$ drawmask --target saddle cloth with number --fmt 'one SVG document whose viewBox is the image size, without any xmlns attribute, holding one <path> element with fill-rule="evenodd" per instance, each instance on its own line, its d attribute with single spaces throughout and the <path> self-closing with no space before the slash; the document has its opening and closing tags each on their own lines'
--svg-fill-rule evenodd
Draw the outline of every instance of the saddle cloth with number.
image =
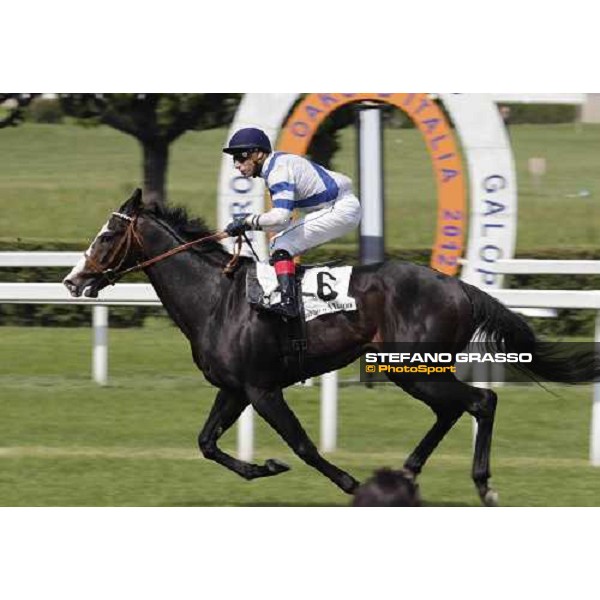
<svg viewBox="0 0 600 600">
<path fill-rule="evenodd" d="M 308 321 L 325 314 L 343 311 L 356 311 L 356 300 L 348 296 L 348 289 L 352 270 L 351 266 L 336 267 L 332 268 L 321 266 L 307 269 L 303 272 L 301 282 L 301 291 L 304 308 L 305 320 Z M 271 306 L 280 303 L 280 293 L 274 267 L 268 264 L 259 262 L 255 264 L 255 268 L 248 271 L 246 282 L 246 290 L 248 302 L 258 309 L 268 310 Z"/>
</svg>

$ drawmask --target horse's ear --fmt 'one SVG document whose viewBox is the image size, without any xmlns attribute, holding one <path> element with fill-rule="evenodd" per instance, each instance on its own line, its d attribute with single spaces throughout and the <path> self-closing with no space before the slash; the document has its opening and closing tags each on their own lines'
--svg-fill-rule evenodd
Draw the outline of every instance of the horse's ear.
<svg viewBox="0 0 600 600">
<path fill-rule="evenodd" d="M 130 213 L 137 213 L 141 209 L 143 205 L 142 196 L 142 191 L 140 188 L 136 188 L 128 200 L 123 204 L 119 210 L 119 212 Z"/>
<path fill-rule="evenodd" d="M 136 188 L 128 202 L 132 204 L 129 205 L 136 211 L 140 209 L 143 205 L 142 196 L 142 189 Z"/>
</svg>

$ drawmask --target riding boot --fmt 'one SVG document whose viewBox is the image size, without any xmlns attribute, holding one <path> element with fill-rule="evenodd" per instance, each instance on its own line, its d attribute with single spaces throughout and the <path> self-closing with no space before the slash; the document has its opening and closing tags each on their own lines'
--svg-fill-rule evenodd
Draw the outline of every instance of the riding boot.
<svg viewBox="0 0 600 600">
<path fill-rule="evenodd" d="M 281 292 L 281 300 L 280 304 L 276 305 L 275 310 L 285 316 L 291 318 L 297 317 L 299 314 L 297 288 L 294 274 L 278 274 L 277 277 Z"/>
<path fill-rule="evenodd" d="M 273 254 L 272 263 L 274 265 L 281 293 L 281 300 L 280 304 L 274 305 L 271 309 L 289 318 L 293 318 L 299 316 L 299 311 L 297 289 L 295 277 L 295 264 L 291 255 L 287 252 L 283 250 L 278 250 Z"/>
</svg>

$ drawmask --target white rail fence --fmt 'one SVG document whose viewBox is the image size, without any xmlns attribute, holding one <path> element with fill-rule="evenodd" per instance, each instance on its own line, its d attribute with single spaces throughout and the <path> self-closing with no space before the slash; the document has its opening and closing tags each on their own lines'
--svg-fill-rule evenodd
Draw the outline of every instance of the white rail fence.
<svg viewBox="0 0 600 600">
<path fill-rule="evenodd" d="M 0 283 L 0 303 L 27 304 L 86 304 L 92 306 L 93 347 L 92 352 L 92 377 L 99 385 L 107 385 L 108 378 L 108 305 L 137 305 L 162 306 L 151 284 L 123 284 L 103 290 L 102 298 L 93 299 L 85 298 L 72 298 L 64 286 L 58 283 Z M 0 252 L 0 267 L 65 267 L 65 273 L 76 264 L 83 253 L 71 252 Z"/>
<path fill-rule="evenodd" d="M 92 355 L 92 372 L 94 380 L 101 384 L 106 384 L 108 379 L 108 305 L 137 305 L 158 306 L 162 305 L 150 284 L 134 284 L 120 283 L 113 287 L 103 290 L 101 299 L 72 298 L 61 283 L 0 283 L 0 303 L 85 304 L 93 306 L 94 341 Z M 510 290 L 502 289 L 490 292 L 509 307 L 556 309 L 593 309 L 597 311 L 595 334 L 595 342 L 600 344 L 600 291 L 530 290 Z M 501 260 L 497 262 L 498 272 L 506 274 L 537 274 L 542 273 L 572 275 L 577 274 L 600 274 L 600 261 Z M 337 372 L 324 375 L 321 379 L 321 431 L 320 446 L 323 451 L 335 451 L 337 438 L 337 401 L 338 393 Z M 0 267 L 72 266 L 80 259 L 81 253 L 55 252 L 0 252 Z M 600 466 L 600 384 L 594 384 L 590 441 L 590 460 L 593 465 Z M 253 453 L 253 416 L 251 410 L 246 410 L 242 417 L 238 431 L 238 453 L 243 460 L 251 460 Z"/>
<path fill-rule="evenodd" d="M 509 306 L 532 307 L 586 309 L 596 309 L 594 341 L 596 350 L 600 341 L 600 291 L 592 290 L 563 290 L 555 291 L 533 290 L 498 290 L 494 295 Z M 496 270 L 502 274 L 542 274 L 575 275 L 600 275 L 600 261 L 588 260 L 548 260 L 526 259 L 509 259 L 496 261 Z M 595 383 L 593 388 L 589 459 L 592 466 L 600 466 L 600 383 Z"/>
</svg>

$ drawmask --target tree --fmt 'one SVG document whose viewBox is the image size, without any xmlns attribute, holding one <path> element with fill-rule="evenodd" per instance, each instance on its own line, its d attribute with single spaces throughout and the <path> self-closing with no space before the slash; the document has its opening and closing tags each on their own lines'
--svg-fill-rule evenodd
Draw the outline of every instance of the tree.
<svg viewBox="0 0 600 600">
<path fill-rule="evenodd" d="M 21 93 L 9 93 L 5 94 L 0 94 L 0 107 L 4 108 L 4 112 L 0 114 L 0 129 L 6 127 L 18 125 L 24 118 L 24 110 L 31 102 L 35 97 L 41 95 L 37 93 L 29 93 L 25 94 Z"/>
<path fill-rule="evenodd" d="M 166 182 L 170 144 L 187 131 L 194 129 L 207 129 L 220 126 L 230 121 L 239 101 L 240 94 L 59 94 L 62 110 L 68 115 L 83 120 L 107 125 L 136 138 L 142 147 L 144 200 L 149 205 L 166 203 Z"/>
</svg>

